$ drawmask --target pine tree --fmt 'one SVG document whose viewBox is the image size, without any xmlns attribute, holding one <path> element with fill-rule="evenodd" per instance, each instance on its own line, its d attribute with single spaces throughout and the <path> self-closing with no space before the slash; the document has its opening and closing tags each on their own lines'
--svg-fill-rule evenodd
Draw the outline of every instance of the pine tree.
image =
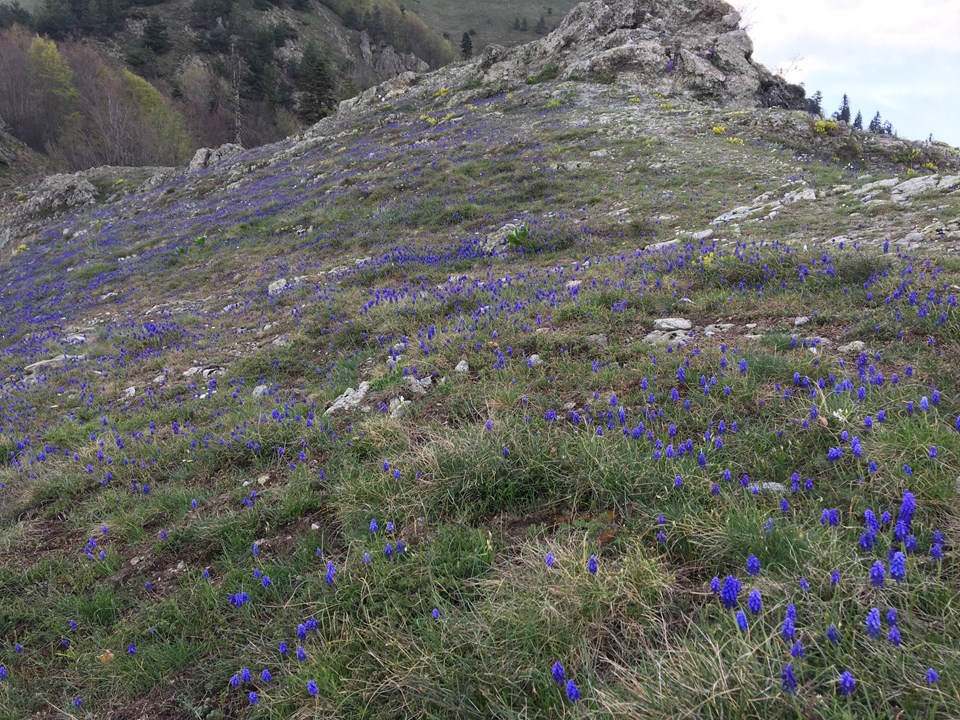
<svg viewBox="0 0 960 720">
<path fill-rule="evenodd" d="M 858 111 L 855 118 L 853 122 L 853 128 L 856 130 L 862 131 L 863 127 L 863 120 L 862 115 L 860 111 Z"/>
<path fill-rule="evenodd" d="M 520 31 L 521 29 L 520 17 L 515 17 L 512 27 L 514 31 Z"/>
<path fill-rule="evenodd" d="M 868 127 L 869 132 L 876 133 L 881 133 L 883 130 L 883 126 L 880 114 L 878 110 L 875 115 L 869 124 Z"/>
<path fill-rule="evenodd" d="M 171 43 L 166 25 L 160 17 L 154 13 L 149 16 L 144 27 L 142 39 L 145 46 L 157 54 L 162 54 L 168 51 L 171 47 Z"/>
<path fill-rule="evenodd" d="M 461 57 L 465 60 L 469 59 L 473 53 L 473 44 L 469 32 L 464 32 L 461 41 Z"/>
<path fill-rule="evenodd" d="M 822 94 L 818 89 L 808 100 L 808 112 L 814 115 L 822 117 L 823 113 L 822 104 Z"/>
<path fill-rule="evenodd" d="M 333 109 L 336 96 L 335 80 L 330 68 L 329 64 L 315 45 L 309 44 L 305 50 L 299 68 L 299 87 L 302 92 L 299 104 L 299 112 L 302 119 L 306 122 L 311 124 L 330 114 Z"/>
<path fill-rule="evenodd" d="M 851 113 L 847 94 L 845 93 L 842 98 L 841 108 L 833 115 L 834 119 L 844 122 L 849 124 L 851 119 Z"/>
<path fill-rule="evenodd" d="M 548 33 L 548 27 L 545 19 L 543 15 L 541 15 L 535 29 L 536 34 L 544 35 Z"/>
</svg>

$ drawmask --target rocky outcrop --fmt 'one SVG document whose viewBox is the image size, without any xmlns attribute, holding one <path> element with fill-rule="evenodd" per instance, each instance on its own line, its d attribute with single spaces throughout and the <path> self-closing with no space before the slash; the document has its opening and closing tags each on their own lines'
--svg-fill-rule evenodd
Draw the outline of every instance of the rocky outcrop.
<svg viewBox="0 0 960 720">
<path fill-rule="evenodd" d="M 360 32 L 359 48 L 362 61 L 371 68 L 376 75 L 380 77 L 392 78 L 407 72 L 427 73 L 430 68 L 428 64 L 412 53 L 401 53 L 397 51 L 390 45 L 373 42 L 366 30 Z"/>
<path fill-rule="evenodd" d="M 187 168 L 188 172 L 200 170 L 209 168 L 234 158 L 241 154 L 245 149 L 240 145 L 231 143 L 227 143 L 216 148 L 200 148 L 195 153 Z"/>
<path fill-rule="evenodd" d="M 96 189 L 87 179 L 77 174 L 57 174 L 45 178 L 36 189 L 31 197 L 24 202 L 21 212 L 26 215 L 51 214 L 68 210 L 78 209 L 84 206 L 94 204 L 96 196 Z"/>
</svg>

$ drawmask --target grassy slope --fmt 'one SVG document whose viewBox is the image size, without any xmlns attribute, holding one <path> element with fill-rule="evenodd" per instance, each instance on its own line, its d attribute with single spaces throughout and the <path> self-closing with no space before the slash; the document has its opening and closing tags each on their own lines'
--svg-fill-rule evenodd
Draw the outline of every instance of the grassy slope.
<svg viewBox="0 0 960 720">
<path fill-rule="evenodd" d="M 957 193 L 867 208 L 843 194 L 785 207 L 778 217 L 662 254 L 637 249 L 691 230 L 766 190 L 864 184 L 860 173 L 772 143 L 755 129 L 753 116 L 675 106 L 605 86 L 536 86 L 467 107 L 397 105 L 324 125 L 322 141 L 268 166 L 280 146 L 247 152 L 238 184 L 212 172 L 90 214 L 52 223 L 44 238 L 2 266 L 2 378 L 57 352 L 79 352 L 61 338 L 84 327 L 87 359 L 32 386 L 4 383 L 0 517 L 0 656 L 9 676 L 0 685 L 2 716 L 60 717 L 76 698 L 97 717 L 667 717 L 954 716 L 960 715 L 956 537 L 958 312 L 953 302 L 960 266 L 953 255 L 931 260 L 877 247 L 913 227 L 960 215 Z M 886 524 L 869 552 L 858 549 L 865 509 L 897 513 L 904 489 L 916 494 L 917 553 L 908 556 L 906 580 L 872 587 L 868 569 L 895 545 Z M 527 221 L 532 253 L 484 255 L 478 239 L 513 218 Z M 699 336 L 682 348 L 644 344 L 655 317 L 690 318 Z M 370 413 L 325 418 L 328 403 L 361 380 L 371 382 Z M 746 633 L 708 588 L 712 576 L 741 578 Z M 868 637 L 863 621 L 870 607 L 898 609 L 902 645 Z M 780 626 L 791 603 L 806 657 L 794 659 Z M 579 687 L 583 701 L 571 704 L 550 675 L 556 660 Z M 787 507 L 776 494 L 748 492 L 740 482 L 785 482 Z M 381 409 L 400 393 L 414 401 L 406 417 L 390 418 Z M 781 692 L 780 671 L 792 661 L 800 684 L 796 696 Z M 414 396 L 405 384 L 408 375 L 435 379 L 427 396 Z M 849 669 L 859 682 L 851 697 L 837 695 L 838 673 Z M 272 297 L 266 284 L 297 275 L 305 280 Z M 943 561 L 929 558 L 936 528 L 947 536 Z M 842 356 L 837 343 L 866 341 L 869 354 Z M 744 605 L 748 590 L 759 589 L 764 607 L 756 617 Z M 736 327 L 709 338 L 701 329 L 719 320 Z M 184 370 L 215 365 L 226 370 L 207 379 Z M 841 233 L 852 238 L 843 248 L 817 243 Z M 805 348 L 808 334 L 830 338 L 834 345 Z M 756 578 L 745 573 L 750 553 L 763 564 Z M 828 508 L 839 510 L 837 527 L 820 523 Z M 756 323 L 763 339 L 747 340 L 745 323 Z M 928 666 L 940 670 L 940 685 L 924 682 Z M 839 629 L 839 646 L 824 639 L 831 622 Z M 253 676 L 230 687 L 243 667 Z"/>
</svg>

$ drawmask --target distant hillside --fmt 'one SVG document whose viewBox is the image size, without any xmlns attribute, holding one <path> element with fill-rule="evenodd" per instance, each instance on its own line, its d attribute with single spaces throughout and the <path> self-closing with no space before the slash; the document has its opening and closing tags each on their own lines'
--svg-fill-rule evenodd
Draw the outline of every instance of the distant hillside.
<svg viewBox="0 0 960 720">
<path fill-rule="evenodd" d="M 553 30 L 571 9 L 578 4 L 575 0 L 478 0 L 474 2 L 455 2 L 451 0 L 406 0 L 404 5 L 447 36 L 459 51 L 463 32 L 470 33 L 473 51 L 476 55 L 488 44 L 514 45 L 527 42 L 544 33 L 544 29 Z"/>
<path fill-rule="evenodd" d="M 68 138 L 67 118 L 92 114 L 82 107 L 92 99 L 81 86 L 83 77 L 95 85 L 103 67 L 111 78 L 125 69 L 147 80 L 179 114 L 188 136 L 183 152 L 122 159 L 120 163 L 167 164 L 184 162 L 196 147 L 239 141 L 248 147 L 274 141 L 312 123 L 332 111 L 338 101 L 372 85 L 407 71 L 425 72 L 457 57 L 448 42 L 412 12 L 404 12 L 391 0 L 341 6 L 332 0 L 91 0 L 40 0 L 27 8 L 14 1 L 0 0 L 0 117 L 4 117 L 11 133 L 39 152 L 54 151 L 58 168 L 84 169 L 95 159 L 63 158 L 62 146 L 76 147 L 75 138 Z M 31 71 L 40 60 L 39 49 L 31 56 L 31 42 L 34 34 L 54 40 L 57 48 L 44 47 L 46 61 L 66 73 L 55 79 L 69 100 L 56 116 L 44 112 L 25 99 L 48 92 L 53 75 Z M 102 123 L 87 123 L 81 134 L 109 136 Z M 49 121 L 63 126 L 55 134 L 37 127 Z M 100 163 L 116 164 L 115 158 L 101 158 Z"/>
</svg>

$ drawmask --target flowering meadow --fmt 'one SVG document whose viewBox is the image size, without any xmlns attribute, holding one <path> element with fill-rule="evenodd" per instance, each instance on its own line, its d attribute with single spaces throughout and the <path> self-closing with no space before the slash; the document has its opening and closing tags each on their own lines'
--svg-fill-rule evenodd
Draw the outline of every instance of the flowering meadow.
<svg viewBox="0 0 960 720">
<path fill-rule="evenodd" d="M 955 558 L 960 467 L 960 258 L 948 237 L 905 240 L 911 231 L 960 218 L 960 194 L 948 168 L 922 193 L 892 197 L 890 188 L 919 172 L 890 156 L 870 155 L 849 166 L 771 128 L 778 111 L 733 112 L 672 103 L 612 86 L 564 83 L 458 100 L 456 89 L 327 119 L 305 135 L 247 152 L 235 163 L 176 178 L 75 214 L 52 218 L 0 268 L 0 717 L 128 718 L 960 717 L 960 581 Z M 731 212 L 771 201 L 763 213 Z"/>
</svg>

